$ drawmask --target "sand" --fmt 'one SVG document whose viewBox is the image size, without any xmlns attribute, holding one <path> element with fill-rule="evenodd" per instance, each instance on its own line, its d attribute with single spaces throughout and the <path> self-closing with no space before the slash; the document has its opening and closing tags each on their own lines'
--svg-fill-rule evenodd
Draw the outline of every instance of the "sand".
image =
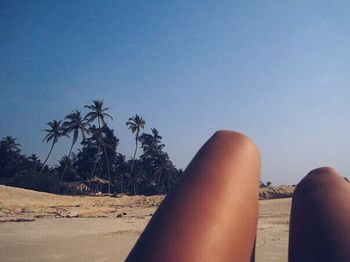
<svg viewBox="0 0 350 262">
<path fill-rule="evenodd" d="M 0 247 L 1 261 L 123 261 L 152 215 L 163 198 L 162 196 L 146 197 L 142 196 L 100 197 L 61 196 L 10 187 L 0 186 L 0 238 Z M 259 218 L 256 255 L 256 261 L 287 261 L 288 235 L 289 215 L 291 202 L 290 198 L 270 200 L 261 200 L 259 204 Z"/>
</svg>

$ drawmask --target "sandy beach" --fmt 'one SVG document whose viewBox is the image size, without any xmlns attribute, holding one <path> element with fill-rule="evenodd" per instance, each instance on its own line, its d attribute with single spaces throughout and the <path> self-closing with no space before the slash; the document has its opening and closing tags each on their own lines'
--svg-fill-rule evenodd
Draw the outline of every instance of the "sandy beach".
<svg viewBox="0 0 350 262">
<path fill-rule="evenodd" d="M 76 196 L 62 196 L 3 186 L 0 186 L 0 243 L 0 253 L 3 261 L 123 261 L 163 198 L 162 196 L 146 197 L 142 196 L 98 197 Z M 291 202 L 290 198 L 283 199 L 261 200 L 259 204 L 259 218 L 256 255 L 256 261 L 287 261 L 289 215 Z"/>
</svg>

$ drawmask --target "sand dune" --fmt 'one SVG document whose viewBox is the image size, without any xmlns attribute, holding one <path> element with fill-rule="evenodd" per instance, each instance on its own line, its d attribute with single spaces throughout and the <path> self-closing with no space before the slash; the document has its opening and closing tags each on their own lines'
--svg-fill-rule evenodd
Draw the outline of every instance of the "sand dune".
<svg viewBox="0 0 350 262">
<path fill-rule="evenodd" d="M 123 261 L 159 204 L 163 199 L 162 195 L 149 197 L 141 196 L 101 197 L 79 196 L 63 196 L 4 186 L 0 186 L 0 222 L 0 251 L 3 261 Z M 260 201 L 259 220 L 257 242 L 257 261 L 287 261 L 288 228 L 291 198 L 280 199 Z M 282 189 L 271 188 L 263 191 L 265 195 L 271 197 L 275 192 L 281 195 Z M 10 221 L 28 221 L 30 222 L 14 223 Z M 294 189 L 290 188 L 286 191 Z"/>
<path fill-rule="evenodd" d="M 125 216 L 127 212 L 135 213 L 140 210 L 157 207 L 163 199 L 163 196 L 153 196 L 149 197 L 141 196 L 125 196 L 118 197 L 98 196 L 65 196 L 52 194 L 17 188 L 0 185 L 0 221 L 23 220 L 29 220 L 43 218 L 69 218 L 76 217 L 85 218 L 108 217 L 110 218 L 115 217 Z"/>
</svg>

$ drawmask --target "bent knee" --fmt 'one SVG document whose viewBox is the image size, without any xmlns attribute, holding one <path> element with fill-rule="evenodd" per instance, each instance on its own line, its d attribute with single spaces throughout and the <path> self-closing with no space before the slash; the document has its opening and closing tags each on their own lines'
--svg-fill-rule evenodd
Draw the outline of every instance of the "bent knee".
<svg viewBox="0 0 350 262">
<path fill-rule="evenodd" d="M 234 148 L 245 149 L 251 151 L 251 153 L 259 157 L 260 155 L 257 145 L 249 138 L 243 134 L 241 133 L 229 130 L 219 130 L 215 132 L 211 138 L 211 140 L 212 140 L 217 143 L 221 143 L 226 145 L 236 147 Z"/>
<path fill-rule="evenodd" d="M 327 188 L 331 188 L 339 183 L 340 179 L 340 177 L 335 169 L 331 167 L 322 167 L 313 170 L 308 173 L 298 184 L 295 190 L 294 195 L 306 194 L 312 192 L 323 190 Z"/>
<path fill-rule="evenodd" d="M 329 179 L 333 177 L 338 175 L 336 170 L 334 168 L 330 167 L 321 167 L 313 170 L 308 173 L 305 178 L 309 178 L 311 179 L 320 177 L 321 176 L 326 178 L 324 179 Z"/>
</svg>

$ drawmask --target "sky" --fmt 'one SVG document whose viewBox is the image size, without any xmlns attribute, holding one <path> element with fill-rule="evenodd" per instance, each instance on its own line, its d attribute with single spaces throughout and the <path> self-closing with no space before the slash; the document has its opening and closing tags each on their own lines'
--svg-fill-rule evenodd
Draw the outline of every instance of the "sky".
<svg viewBox="0 0 350 262">
<path fill-rule="evenodd" d="M 10 135 L 16 137 L 25 154 L 36 153 L 43 161 L 51 146 L 43 142 L 45 124 L 54 119 L 61 120 L 75 108 L 86 113 L 84 106 L 95 99 L 103 99 L 115 121 L 107 121 L 120 140 L 117 151 L 129 156 L 133 154 L 134 137 L 124 124 L 131 115 L 140 114 L 146 121 L 145 133 L 154 127 L 158 129 L 171 159 L 178 168 L 185 168 L 199 148 L 218 129 L 230 129 L 244 133 L 256 142 L 261 152 L 262 164 L 262 180 L 278 184 L 295 184 L 311 169 L 321 166 L 334 166 L 342 175 L 350 177 L 350 19 L 348 13 L 350 2 L 345 1 L 118 1 L 36 1 L 0 0 L 0 138 Z M 68 153 L 70 141 L 66 139 L 58 142 L 49 161 L 54 166 L 63 155 Z"/>
</svg>

